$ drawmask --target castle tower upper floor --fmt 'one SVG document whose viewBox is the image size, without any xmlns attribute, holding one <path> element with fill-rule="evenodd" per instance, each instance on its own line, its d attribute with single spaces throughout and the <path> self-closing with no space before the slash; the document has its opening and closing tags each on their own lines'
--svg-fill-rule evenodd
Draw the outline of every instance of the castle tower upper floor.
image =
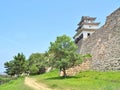
<svg viewBox="0 0 120 90">
<path fill-rule="evenodd" d="M 95 17 L 83 16 L 82 16 L 81 20 L 78 24 L 78 28 L 76 29 L 76 33 L 73 38 L 75 39 L 75 41 L 76 44 L 80 41 L 78 40 L 85 39 L 97 30 L 100 23 L 94 21 L 97 19 Z"/>
</svg>

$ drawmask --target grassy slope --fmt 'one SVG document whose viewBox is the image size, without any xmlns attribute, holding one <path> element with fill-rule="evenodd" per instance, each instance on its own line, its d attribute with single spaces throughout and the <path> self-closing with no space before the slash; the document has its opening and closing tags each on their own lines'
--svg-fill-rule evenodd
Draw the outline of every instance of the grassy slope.
<svg viewBox="0 0 120 90">
<path fill-rule="evenodd" d="M 58 71 L 52 71 L 54 72 L 47 73 L 42 75 L 36 76 L 33 77 L 37 79 L 37 80 L 46 84 L 51 88 L 63 90 L 67 90 L 65 89 L 70 90 L 120 90 L 120 72 L 100 72 L 92 71 L 82 72 L 77 75 L 73 77 L 61 78 L 58 76 Z"/>
<path fill-rule="evenodd" d="M 82 72 L 77 75 L 73 77 L 71 77 L 63 78 L 58 76 L 58 71 L 54 71 L 41 75 L 35 76 L 31 76 L 37 79 L 39 81 L 37 82 L 42 82 L 48 85 L 50 88 L 62 90 L 120 90 L 120 72 L 100 72 L 92 71 Z M 1 85 L 0 86 L 0 90 L 33 90 L 31 89 L 25 85 L 24 84 L 24 78 L 19 78 L 15 80 L 13 80 L 5 84 Z"/>
<path fill-rule="evenodd" d="M 0 86 L 0 90 L 33 90 L 25 85 L 24 84 L 24 78 L 17 78 L 19 79 L 9 81 L 8 83 L 1 85 Z"/>
</svg>

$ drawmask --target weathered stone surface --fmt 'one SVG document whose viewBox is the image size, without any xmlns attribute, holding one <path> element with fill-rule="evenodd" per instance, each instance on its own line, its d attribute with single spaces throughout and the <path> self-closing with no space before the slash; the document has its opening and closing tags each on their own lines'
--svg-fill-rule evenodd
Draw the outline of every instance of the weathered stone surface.
<svg viewBox="0 0 120 90">
<path fill-rule="evenodd" d="M 65 71 L 68 73 L 66 74 L 70 76 L 74 76 L 75 75 L 81 71 L 85 71 L 90 69 L 90 65 L 91 65 L 90 59 L 86 59 L 83 63 L 77 66 L 72 67 Z"/>
<path fill-rule="evenodd" d="M 118 9 L 108 16 L 106 22 L 104 26 L 103 26 L 98 30 L 94 33 L 88 38 L 84 41 L 81 41 L 82 45 L 80 45 L 79 50 L 78 50 L 80 54 L 86 54 L 90 53 L 92 56 L 91 64 L 91 68 L 94 70 L 120 70 L 120 8 Z"/>
</svg>

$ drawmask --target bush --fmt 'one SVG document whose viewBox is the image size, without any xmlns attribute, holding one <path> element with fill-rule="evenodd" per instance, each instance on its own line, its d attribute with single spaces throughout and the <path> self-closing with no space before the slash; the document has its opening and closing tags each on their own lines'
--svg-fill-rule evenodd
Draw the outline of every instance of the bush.
<svg viewBox="0 0 120 90">
<path fill-rule="evenodd" d="M 37 74 L 38 74 L 39 70 L 36 66 L 36 65 L 33 64 L 30 69 L 30 74 L 34 75 Z"/>
</svg>

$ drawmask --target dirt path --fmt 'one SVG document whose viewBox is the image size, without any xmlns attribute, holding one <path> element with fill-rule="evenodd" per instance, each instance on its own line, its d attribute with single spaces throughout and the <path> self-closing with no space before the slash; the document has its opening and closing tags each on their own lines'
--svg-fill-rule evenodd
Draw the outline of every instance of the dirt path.
<svg viewBox="0 0 120 90">
<path fill-rule="evenodd" d="M 26 76 L 25 81 L 24 83 L 28 86 L 34 89 L 35 90 L 53 90 L 48 88 L 43 84 L 41 83 L 37 83 L 35 79 L 27 77 Z"/>
</svg>

